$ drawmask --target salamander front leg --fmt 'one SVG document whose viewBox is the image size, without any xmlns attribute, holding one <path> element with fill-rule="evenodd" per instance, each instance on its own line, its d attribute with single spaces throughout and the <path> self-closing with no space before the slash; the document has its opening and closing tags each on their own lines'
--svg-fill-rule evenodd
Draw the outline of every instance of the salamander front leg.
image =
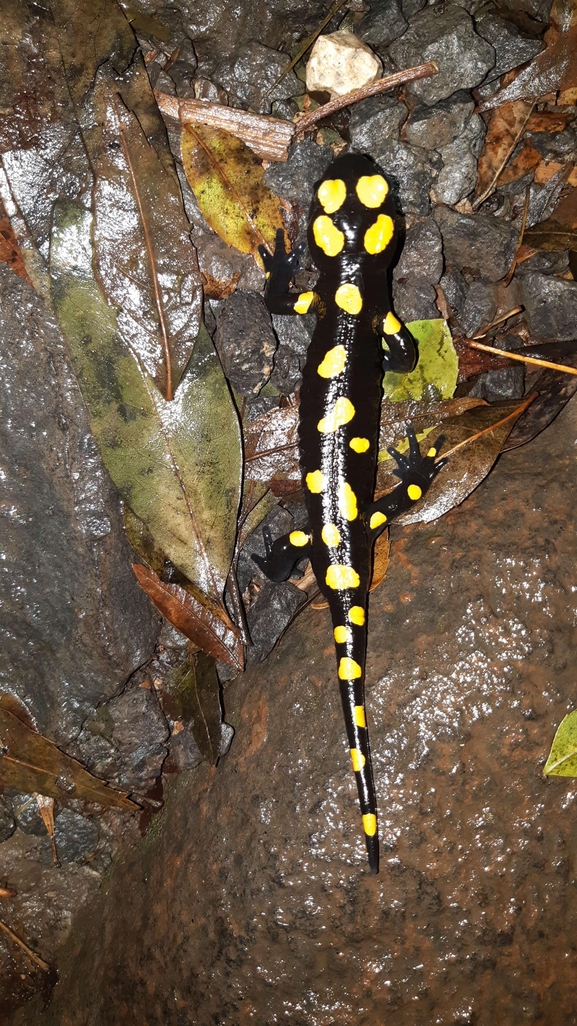
<svg viewBox="0 0 577 1026">
<path fill-rule="evenodd" d="M 387 450 L 397 463 L 396 475 L 401 479 L 401 483 L 394 490 L 371 505 L 367 513 L 367 532 L 371 541 L 377 537 L 391 520 L 406 512 L 420 499 L 426 494 L 432 482 L 441 470 L 448 462 L 448 458 L 436 459 L 445 437 L 440 435 L 423 458 L 413 427 L 408 427 L 409 453 L 405 456 L 392 447 Z"/>
<path fill-rule="evenodd" d="M 283 314 L 303 314 L 309 311 L 317 299 L 313 292 L 300 293 L 296 291 L 289 292 L 290 282 L 295 273 L 299 270 L 304 249 L 304 244 L 300 242 L 292 252 L 286 253 L 283 230 L 279 229 L 276 234 L 275 249 L 272 255 L 263 247 L 259 245 L 259 252 L 264 264 L 267 280 L 265 288 L 265 300 L 268 308 L 272 313 Z"/>
<path fill-rule="evenodd" d="M 383 319 L 379 326 L 379 332 L 386 347 L 383 354 L 382 366 L 384 372 L 391 371 L 399 373 L 409 373 L 415 368 L 418 358 L 418 351 L 416 342 L 408 331 L 395 316 L 391 311 Z"/>
<path fill-rule="evenodd" d="M 265 558 L 253 552 L 252 558 L 267 577 L 274 582 L 286 581 L 294 571 L 298 562 L 304 557 L 309 557 L 311 548 L 310 535 L 302 531 L 293 531 L 279 538 L 273 544 L 269 525 L 262 528 L 265 547 Z"/>
</svg>

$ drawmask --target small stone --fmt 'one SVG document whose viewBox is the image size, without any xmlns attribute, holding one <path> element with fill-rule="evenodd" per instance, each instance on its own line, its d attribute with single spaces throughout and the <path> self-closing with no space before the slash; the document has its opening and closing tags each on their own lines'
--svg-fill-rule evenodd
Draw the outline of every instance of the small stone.
<svg viewBox="0 0 577 1026">
<path fill-rule="evenodd" d="M 378 50 L 387 46 L 393 41 L 401 36 L 408 29 L 408 23 L 404 15 L 401 3 L 397 0 L 371 0 L 371 10 L 363 18 L 358 27 L 359 37 L 366 43 Z"/>
<path fill-rule="evenodd" d="M 349 124 L 349 130 L 352 149 L 361 152 L 375 152 L 384 139 L 398 139 L 400 127 L 407 118 L 408 111 L 405 104 L 389 96 L 375 96 L 361 101 L 352 107 Z"/>
<path fill-rule="evenodd" d="M 301 363 L 298 356 L 295 351 L 287 346 L 279 346 L 274 357 L 274 366 L 271 378 L 271 384 L 283 395 L 287 396 L 292 394 L 298 386 L 301 380 Z"/>
<path fill-rule="evenodd" d="M 13 813 L 16 823 L 20 830 L 24 833 L 38 836 L 42 836 L 46 834 L 46 827 L 40 813 L 37 801 L 34 794 L 30 794 L 18 793 L 13 800 Z"/>
<path fill-rule="evenodd" d="M 289 582 L 279 584 L 267 581 L 253 604 L 248 610 L 247 619 L 253 645 L 247 648 L 247 664 L 262 662 L 272 650 L 280 637 L 293 618 L 298 608 L 308 601 L 305 592 L 298 589 Z"/>
<path fill-rule="evenodd" d="M 432 284 L 438 283 L 442 274 L 443 268 L 442 238 L 438 226 L 432 216 L 413 224 L 407 231 L 401 256 L 394 270 L 394 279 L 403 284 L 413 279 L 421 279 Z"/>
<path fill-rule="evenodd" d="M 346 29 L 318 37 L 312 49 L 306 69 L 306 84 L 308 92 L 319 92 L 328 91 L 332 99 L 374 82 L 381 76 L 382 66 L 379 59 L 370 48 L 351 32 Z"/>
<path fill-rule="evenodd" d="M 274 329 L 281 346 L 289 346 L 301 359 L 305 358 L 316 323 L 316 315 L 309 314 L 293 317 L 272 314 L 272 320 Z"/>
<path fill-rule="evenodd" d="M 434 184 L 434 195 L 439 201 L 448 205 L 454 205 L 471 193 L 476 186 L 478 173 L 477 166 L 477 159 L 481 151 L 486 131 L 485 122 L 477 115 L 473 115 L 462 134 L 440 150 L 443 162 L 443 166 Z"/>
<path fill-rule="evenodd" d="M 311 138 L 290 147 L 288 161 L 271 163 L 264 175 L 264 181 L 275 194 L 288 201 L 297 210 L 299 234 L 304 240 L 314 183 L 321 178 L 334 157 L 333 149 L 328 146 L 318 146 Z M 285 318 L 285 320 L 300 320 L 300 318 Z"/>
<path fill-rule="evenodd" d="M 268 380 L 272 371 L 276 342 L 269 313 L 261 296 L 256 293 L 238 291 L 215 307 L 217 326 L 215 344 L 226 375 L 236 392 L 245 396 L 257 395 Z"/>
<path fill-rule="evenodd" d="M 203 758 L 191 732 L 188 728 L 184 727 L 183 729 L 173 733 L 170 738 L 169 751 L 177 766 L 181 772 L 192 769 L 201 762 Z"/>
<path fill-rule="evenodd" d="M 165 744 L 169 736 L 168 724 L 151 689 L 137 686 L 128 689 L 121 695 L 107 704 L 106 710 L 111 720 L 110 740 L 116 749 L 119 769 L 114 782 L 128 790 L 145 792 L 151 788 L 159 775 L 167 752 Z"/>
<path fill-rule="evenodd" d="M 455 267 L 473 277 L 492 282 L 498 281 L 507 274 L 514 256 L 518 240 L 518 230 L 513 226 L 488 215 L 478 214 L 467 215 L 456 212 L 447 207 L 439 207 L 434 210 L 433 215 L 441 231 L 446 264 L 451 268 Z"/>
<path fill-rule="evenodd" d="M 491 371 L 481 374 L 468 394 L 472 397 L 483 399 L 488 402 L 494 402 L 504 400 L 521 398 L 524 393 L 524 366 L 515 366 Z"/>
<path fill-rule="evenodd" d="M 466 335 L 471 338 L 479 329 L 491 323 L 496 313 L 497 306 L 494 286 L 481 281 L 473 281 L 468 288 L 465 302 L 459 317 L 460 323 Z"/>
<path fill-rule="evenodd" d="M 444 274 L 440 280 L 439 284 L 446 298 L 454 318 L 458 320 L 465 303 L 467 292 L 467 285 L 463 276 L 457 268 L 452 268 Z"/>
<path fill-rule="evenodd" d="M 94 852 L 98 844 L 99 836 L 98 828 L 94 820 L 83 816 L 67 808 L 62 808 L 55 817 L 55 824 L 54 837 L 58 858 L 61 863 L 80 862 L 86 862 Z"/>
<path fill-rule="evenodd" d="M 521 277 L 538 272 L 549 275 L 556 275 L 561 274 L 567 270 L 569 266 L 569 254 L 567 250 L 561 251 L 549 251 L 539 250 L 526 260 L 525 260 L 516 267 L 515 274 L 516 278 Z"/>
<path fill-rule="evenodd" d="M 577 156 L 577 134 L 573 128 L 567 128 L 563 132 L 555 133 L 535 133 L 531 135 L 531 143 L 546 160 L 575 160 Z"/>
<path fill-rule="evenodd" d="M 472 89 L 481 83 L 495 64 L 495 51 L 489 43 L 475 32 L 472 19 L 460 6 L 447 5 L 444 10 L 429 8 L 415 15 L 404 35 L 390 46 L 389 52 L 399 68 L 408 67 L 432 60 L 438 61 L 439 74 L 406 85 L 407 96 L 431 105 L 461 89 Z"/>
<path fill-rule="evenodd" d="M 433 178 L 433 168 L 429 160 L 429 154 L 424 150 L 393 139 L 382 142 L 376 154 L 376 160 L 398 188 L 399 201 L 403 213 L 410 213 L 425 215 L 429 213 L 430 205 L 429 194 Z"/>
<path fill-rule="evenodd" d="M 487 82 L 491 82 L 505 73 L 529 61 L 544 48 L 544 44 L 540 38 L 529 38 L 522 36 L 516 25 L 499 17 L 491 10 L 475 19 L 475 28 L 478 34 L 490 43 L 495 50 L 496 58 L 495 66 L 488 73 Z"/>
<path fill-rule="evenodd" d="M 404 135 L 410 144 L 440 151 L 460 136 L 471 119 L 475 105 L 469 93 L 465 91 L 459 91 L 447 99 L 441 101 L 433 106 L 422 104 L 415 108 L 405 126 Z"/>
<path fill-rule="evenodd" d="M 577 283 L 539 273 L 534 273 L 520 278 L 521 300 L 524 306 L 530 332 L 534 339 L 539 340 L 561 341 L 574 339 L 577 334 L 575 312 L 577 308 Z"/>
<path fill-rule="evenodd" d="M 281 53 L 257 42 L 252 41 L 236 51 L 232 56 L 223 58 L 216 66 L 213 77 L 216 82 L 226 89 L 232 99 L 248 105 L 259 113 L 270 113 L 273 101 L 300 95 L 304 92 L 304 87 L 292 70 L 269 92 L 268 91 L 280 77 L 291 62 L 288 54 Z"/>
<path fill-rule="evenodd" d="M 403 285 L 393 280 L 393 304 L 396 315 L 404 322 L 409 322 L 415 320 L 426 320 L 438 318 L 440 314 L 435 302 L 436 294 L 434 287 L 423 281 L 411 281 Z"/>
</svg>

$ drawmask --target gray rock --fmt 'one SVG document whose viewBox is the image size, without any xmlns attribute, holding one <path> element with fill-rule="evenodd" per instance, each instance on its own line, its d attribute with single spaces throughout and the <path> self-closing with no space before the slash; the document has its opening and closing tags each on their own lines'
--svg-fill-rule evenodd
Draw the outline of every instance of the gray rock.
<svg viewBox="0 0 577 1026">
<path fill-rule="evenodd" d="M 475 214 L 469 215 L 461 214 L 446 207 L 439 207 L 432 213 L 441 231 L 446 264 L 485 281 L 496 282 L 506 275 L 511 265 L 518 241 L 518 232 L 513 225 L 504 223 L 489 215 Z"/>
<path fill-rule="evenodd" d="M 494 286 L 481 281 L 473 281 L 468 287 L 465 302 L 461 311 L 459 319 L 465 334 L 470 337 L 481 328 L 491 323 L 495 315 L 497 308 Z"/>
<path fill-rule="evenodd" d="M 503 400 L 521 398 L 524 393 L 524 385 L 525 375 L 523 366 L 519 366 L 498 369 L 481 374 L 470 391 L 469 396 L 483 399 L 488 402 L 495 402 Z"/>
<path fill-rule="evenodd" d="M 403 284 L 393 281 L 393 304 L 395 312 L 400 319 L 405 322 L 438 318 L 440 315 L 435 303 L 436 295 L 434 287 L 426 282 L 417 280 Z"/>
<path fill-rule="evenodd" d="M 372 0 L 370 12 L 364 16 L 357 28 L 356 33 L 364 42 L 378 50 L 385 47 L 404 33 L 408 27 L 408 23 L 403 14 L 403 10 L 400 0 Z"/>
<path fill-rule="evenodd" d="M 280 77 L 290 63 L 290 56 L 272 49 L 257 42 L 251 41 L 231 55 L 220 60 L 216 66 L 213 76 L 214 80 L 225 89 L 233 100 L 249 105 L 253 109 L 261 113 L 270 113 L 273 101 L 304 94 L 304 87 L 292 70 L 269 93 L 268 91 Z"/>
<path fill-rule="evenodd" d="M 467 292 L 467 285 L 464 278 L 459 269 L 455 267 L 446 272 L 441 278 L 439 284 L 447 300 L 454 318 L 459 321 L 461 312 L 465 304 Z"/>
<path fill-rule="evenodd" d="M 407 95 L 416 100 L 431 105 L 461 89 L 471 89 L 480 84 L 495 64 L 495 52 L 492 46 L 475 32 L 472 19 L 462 8 L 448 4 L 442 13 L 437 9 L 428 8 L 413 17 L 408 29 L 400 39 L 391 44 L 389 51 L 399 68 L 407 67 L 431 60 L 438 61 L 439 71 L 437 75 L 408 84 L 406 88 Z"/>
<path fill-rule="evenodd" d="M 316 315 L 310 314 L 292 317 L 272 314 L 272 320 L 274 329 L 280 344 L 291 348 L 299 357 L 304 358 L 308 349 L 316 321 Z"/>
<path fill-rule="evenodd" d="M 271 377 L 271 382 L 281 394 L 287 396 L 292 394 L 299 385 L 301 378 L 301 362 L 296 352 L 291 348 L 287 346 L 279 346 L 275 354 L 273 371 Z"/>
<path fill-rule="evenodd" d="M 485 122 L 477 115 L 473 115 L 462 133 L 440 151 L 444 166 L 439 173 L 434 185 L 435 196 L 442 202 L 448 205 L 454 205 L 471 193 L 475 188 L 477 181 L 477 159 L 481 151 L 486 131 Z"/>
<path fill-rule="evenodd" d="M 531 141 L 533 145 L 544 158 L 548 160 L 557 160 L 561 159 L 565 160 L 574 159 L 577 155 L 577 134 L 573 128 L 567 128 L 563 132 L 557 133 L 535 133 L 531 135 Z"/>
<path fill-rule="evenodd" d="M 424 215 L 429 214 L 430 204 L 429 195 L 434 173 L 426 151 L 395 140 L 387 140 L 380 144 L 376 156 L 377 160 L 398 190 L 399 202 L 403 212 Z"/>
<path fill-rule="evenodd" d="M 533 273 L 520 278 L 521 300 L 524 306 L 531 335 L 535 339 L 562 341 L 577 338 L 577 282 L 553 277 L 539 273 Z"/>
<path fill-rule="evenodd" d="M 431 216 L 414 224 L 407 230 L 402 252 L 393 274 L 394 280 L 403 284 L 415 279 L 420 279 L 434 285 L 439 282 L 443 269 L 442 237 L 437 224 Z"/>
<path fill-rule="evenodd" d="M 557 275 L 562 273 L 568 269 L 569 265 L 569 254 L 567 250 L 561 251 L 548 251 L 540 250 L 524 261 L 517 266 L 515 272 L 515 278 L 521 277 L 538 272 L 549 275 Z"/>
<path fill-rule="evenodd" d="M 6 841 L 14 832 L 16 828 L 16 822 L 14 817 L 11 803 L 6 799 L 0 797 L 0 843 Z"/>
<path fill-rule="evenodd" d="M 279 196 L 297 205 L 301 212 L 308 214 L 314 182 L 322 177 L 334 157 L 333 149 L 328 146 L 319 147 L 313 140 L 308 138 L 297 144 L 290 147 L 288 161 L 272 163 L 264 174 L 265 183 Z"/>
<path fill-rule="evenodd" d="M 78 862 L 86 862 L 94 853 L 98 844 L 99 836 L 98 827 L 94 819 L 83 816 L 65 807 L 56 815 L 54 837 L 58 858 L 61 863 Z"/>
<path fill-rule="evenodd" d="M 382 143 L 382 139 L 399 139 L 399 129 L 406 119 L 408 112 L 406 105 L 390 96 L 376 96 L 368 98 L 353 106 L 350 117 L 349 128 L 351 145 L 354 150 L 371 153 L 376 151 Z"/>
<path fill-rule="evenodd" d="M 486 12 L 482 11 L 475 19 L 475 26 L 477 33 L 485 39 L 493 46 L 496 56 L 495 66 L 488 72 L 487 81 L 492 81 L 509 71 L 530 60 L 545 47 L 540 38 L 528 38 L 523 36 L 516 25 L 499 17 L 492 9 Z"/>
<path fill-rule="evenodd" d="M 13 809 L 13 815 L 17 826 L 23 833 L 42 837 L 46 835 L 46 827 L 40 813 L 37 801 L 34 794 L 27 794 L 18 792 L 14 795 L 12 803 Z"/>
<path fill-rule="evenodd" d="M 257 395 L 268 380 L 272 371 L 276 342 L 269 314 L 262 297 L 256 293 L 238 291 L 214 307 L 217 323 L 215 344 L 226 375 L 234 388 L 241 395 Z"/>
<path fill-rule="evenodd" d="M 428 0 L 402 0 L 402 9 L 404 17 L 409 20 L 418 12 L 427 6 Z"/>
<path fill-rule="evenodd" d="M 408 143 L 429 149 L 441 150 L 460 136 L 470 121 L 476 105 L 467 91 L 459 91 L 447 99 L 442 100 L 433 106 L 421 104 L 415 108 L 405 126 L 404 133 Z"/>
<path fill-rule="evenodd" d="M 253 645 L 247 648 L 247 664 L 249 665 L 263 661 L 269 654 L 293 618 L 298 608 L 308 601 L 305 592 L 298 589 L 289 582 L 278 584 L 267 581 L 247 613 L 247 620 Z"/>
<path fill-rule="evenodd" d="M 0 543 L 3 572 L 0 579 L 0 635 L 3 658 L 0 668 L 0 689 L 20 696 L 34 717 L 39 730 L 60 743 L 77 734 L 87 713 L 123 688 L 130 674 L 152 654 L 160 620 L 130 570 L 133 555 L 125 539 L 118 496 L 105 471 L 90 431 L 86 411 L 57 327 L 32 287 L 5 267 L 0 267 L 0 411 L 0 464 Z"/>
</svg>

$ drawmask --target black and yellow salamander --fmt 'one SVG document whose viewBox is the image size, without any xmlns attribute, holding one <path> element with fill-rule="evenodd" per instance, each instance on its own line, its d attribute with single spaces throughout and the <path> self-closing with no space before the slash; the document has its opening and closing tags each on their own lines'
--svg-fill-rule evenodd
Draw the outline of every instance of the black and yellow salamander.
<svg viewBox="0 0 577 1026">
<path fill-rule="evenodd" d="M 316 310 L 317 323 L 308 351 L 300 397 L 299 444 L 302 479 L 309 522 L 308 531 L 295 531 L 273 542 L 265 528 L 266 557 L 252 557 L 272 581 L 287 580 L 300 559 L 309 555 L 320 588 L 331 609 L 338 675 L 352 763 L 357 783 L 370 869 L 376 874 L 379 860 L 376 806 L 364 698 L 367 602 L 373 542 L 392 519 L 405 511 L 423 496 L 446 460 L 436 458 L 442 437 L 422 456 L 413 430 L 408 427 L 409 450 L 406 456 L 390 448 L 401 483 L 388 495 L 374 502 L 382 381 L 384 371 L 410 372 L 418 362 L 415 342 L 390 309 L 385 275 L 395 251 L 396 236 L 394 208 L 387 181 L 381 168 L 370 157 L 352 154 L 336 158 L 314 190 L 307 232 L 310 251 L 320 273 L 315 292 L 289 292 L 289 284 L 300 262 L 300 247 L 287 255 L 282 232 L 278 232 L 274 255 L 261 251 L 267 275 L 266 304 L 272 313 L 301 313 Z"/>
</svg>

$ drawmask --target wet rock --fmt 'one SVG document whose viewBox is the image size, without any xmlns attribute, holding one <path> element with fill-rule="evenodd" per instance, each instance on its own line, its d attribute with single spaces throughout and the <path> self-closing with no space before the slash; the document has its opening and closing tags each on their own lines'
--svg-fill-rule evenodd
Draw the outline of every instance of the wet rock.
<svg viewBox="0 0 577 1026">
<path fill-rule="evenodd" d="M 286 628 L 293 618 L 298 608 L 308 601 L 305 592 L 298 589 L 289 582 L 278 584 L 267 581 L 255 601 L 248 610 L 247 619 L 253 645 L 247 649 L 247 664 L 251 665 L 262 661 L 267 657 Z"/>
<path fill-rule="evenodd" d="M 407 84 L 406 89 L 407 95 L 416 100 L 432 105 L 462 89 L 471 89 L 480 84 L 495 63 L 495 51 L 489 43 L 475 32 L 471 17 L 460 7 L 447 5 L 442 13 L 438 9 L 428 8 L 412 18 L 408 29 L 400 39 L 391 44 L 388 50 L 399 68 L 407 67 L 431 60 L 438 60 L 439 73 L 433 77 Z"/>
<path fill-rule="evenodd" d="M 434 170 L 426 151 L 392 139 L 380 143 L 376 151 L 375 158 L 392 182 L 398 197 L 402 212 L 424 215 L 429 213 L 430 205 L 429 194 L 433 178 Z"/>
<path fill-rule="evenodd" d="M 103 466 L 88 425 L 87 414 L 57 327 L 33 288 L 5 267 L 0 267 L 0 335 L 3 341 L 0 356 L 0 465 L 2 574 L 0 580 L 0 634 L 3 656 L 0 671 L 0 689 L 17 694 L 32 712 L 40 731 L 61 742 L 77 733 L 88 711 L 122 689 L 131 673 L 152 654 L 160 620 L 130 570 L 133 555 L 125 539 L 118 496 Z"/>
<path fill-rule="evenodd" d="M 563 251 L 546 251 L 542 250 L 537 252 L 517 266 L 515 272 L 515 278 L 539 272 L 549 275 L 556 275 L 561 274 L 567 270 L 569 266 L 569 254 L 567 250 Z"/>
<path fill-rule="evenodd" d="M 382 76 L 382 66 L 380 60 L 368 46 L 348 29 L 339 29 L 338 31 L 318 36 L 312 48 L 306 67 L 306 86 L 309 93 L 328 92 L 331 99 L 341 96 L 370 84 Z"/>
<path fill-rule="evenodd" d="M 402 9 L 404 17 L 408 20 L 412 20 L 413 16 L 427 6 L 428 0 L 402 0 Z"/>
<path fill-rule="evenodd" d="M 180 772 L 192 769 L 202 761 L 202 756 L 191 732 L 186 727 L 171 735 L 169 748 L 170 754 Z"/>
<path fill-rule="evenodd" d="M 469 392 L 469 396 L 483 399 L 488 402 L 496 402 L 509 399 L 521 398 L 524 394 L 524 368 L 520 366 L 489 371 L 479 376 L 473 387 Z"/>
<path fill-rule="evenodd" d="M 46 835 L 46 827 L 40 813 L 38 804 L 34 794 L 27 794 L 18 792 L 14 794 L 12 803 L 13 809 L 13 815 L 17 826 L 23 833 L 38 836 L 42 836 Z"/>
<path fill-rule="evenodd" d="M 470 122 L 473 115 L 475 104 L 468 92 L 459 91 L 447 99 L 442 100 L 433 106 L 421 104 L 413 110 L 404 130 L 406 139 L 410 144 L 440 151 L 460 136 Z"/>
<path fill-rule="evenodd" d="M 434 193 L 440 202 L 452 205 L 457 203 L 473 191 L 477 182 L 477 160 L 482 148 L 486 132 L 485 124 L 479 116 L 473 115 L 461 135 L 440 150 L 443 166 L 434 184 Z"/>
<path fill-rule="evenodd" d="M 0 798 L 0 843 L 6 841 L 14 832 L 16 828 L 16 824 L 11 803 L 6 798 Z"/>
<path fill-rule="evenodd" d="M 361 152 L 375 152 L 382 143 L 383 139 L 391 140 L 398 139 L 400 127 L 406 119 L 408 111 L 405 104 L 389 96 L 374 96 L 366 99 L 354 105 L 351 110 L 349 125 L 349 130 L 352 149 Z"/>
<path fill-rule="evenodd" d="M 521 301 L 524 306 L 530 332 L 534 339 L 553 340 L 562 341 L 577 338 L 577 326 L 575 312 L 577 308 L 577 282 L 564 280 L 539 273 L 524 275 L 520 280 Z"/>
<path fill-rule="evenodd" d="M 495 315 L 497 308 L 494 286 L 483 281 L 473 281 L 467 288 L 466 298 L 460 313 L 459 320 L 466 335 L 470 337 L 481 328 L 491 323 Z"/>
<path fill-rule="evenodd" d="M 435 285 L 439 282 L 443 268 L 442 238 L 438 227 L 432 216 L 415 223 L 407 230 L 400 259 L 394 269 L 394 279 L 403 283 L 412 279 L 421 279 Z"/>
<path fill-rule="evenodd" d="M 220 304 L 213 304 L 217 322 L 215 344 L 226 375 L 236 392 L 246 396 L 257 395 L 270 377 L 276 345 L 269 314 L 263 299 L 259 294 L 238 291 Z"/>
<path fill-rule="evenodd" d="M 416 320 L 425 320 L 438 318 L 440 314 L 435 302 L 436 298 L 436 293 L 433 286 L 422 281 L 402 283 L 393 281 L 393 308 L 398 317 L 404 322 Z"/>
<path fill-rule="evenodd" d="M 287 396 L 292 394 L 299 385 L 301 380 L 301 362 L 296 352 L 291 348 L 287 346 L 279 346 L 275 354 L 273 371 L 271 377 L 271 384 L 283 395 Z"/>
<path fill-rule="evenodd" d="M 466 299 L 467 291 L 467 285 L 463 276 L 457 268 L 453 268 L 443 275 L 439 283 L 448 302 L 454 317 L 458 320 Z"/>
<path fill-rule="evenodd" d="M 534 183 L 530 187 L 530 194 L 526 223 L 527 228 L 533 227 L 551 216 L 565 187 L 566 179 L 565 169 L 561 168 L 549 181 L 542 186 Z"/>
<path fill-rule="evenodd" d="M 404 33 L 408 27 L 408 23 L 403 13 L 403 9 L 399 0 L 372 0 L 370 12 L 364 16 L 357 29 L 360 39 L 379 50 L 385 47 Z"/>
<path fill-rule="evenodd" d="M 82 863 L 88 861 L 95 851 L 99 840 L 99 832 L 97 824 L 93 818 L 83 816 L 69 809 L 65 808 L 59 811 L 55 818 L 55 829 L 54 836 L 58 858 L 61 863 L 76 862 Z"/>
<path fill-rule="evenodd" d="M 563 132 L 555 133 L 535 133 L 531 135 L 531 143 L 540 154 L 548 161 L 553 160 L 562 161 L 574 160 L 577 155 L 577 134 L 573 128 L 567 128 Z"/>
<path fill-rule="evenodd" d="M 514 226 L 500 221 L 491 216 L 482 214 L 464 215 L 445 207 L 439 207 L 434 210 L 433 215 L 441 231 L 446 265 L 486 281 L 496 282 L 506 275 L 511 265 L 518 241 L 518 231 Z"/>
<path fill-rule="evenodd" d="M 302 360 L 305 358 L 316 322 L 316 315 L 305 315 L 292 317 L 272 314 L 272 320 L 275 332 L 281 345 L 290 347 Z"/>
<path fill-rule="evenodd" d="M 252 40 L 251 42 L 237 50 L 234 54 L 219 61 L 214 70 L 213 77 L 216 82 L 227 90 L 231 99 L 238 104 L 245 104 L 260 113 L 270 113 L 273 100 L 277 100 L 300 95 L 304 92 L 304 87 L 292 70 L 269 92 L 269 90 L 290 64 L 290 57 Z"/>
<path fill-rule="evenodd" d="M 310 138 L 290 147 L 288 161 L 271 164 L 264 174 L 265 183 L 279 196 L 296 206 L 299 223 L 300 238 L 305 239 L 306 226 L 314 183 L 321 178 L 324 172 L 334 158 L 333 150 L 329 147 L 318 147 Z"/>
<path fill-rule="evenodd" d="M 477 12 L 475 19 L 475 28 L 478 34 L 488 41 L 495 50 L 496 58 L 495 66 L 488 72 L 487 81 L 492 81 L 507 72 L 530 60 L 543 49 L 544 44 L 541 39 L 529 38 L 522 35 L 518 27 L 510 21 L 500 18 L 490 7 Z"/>
</svg>

